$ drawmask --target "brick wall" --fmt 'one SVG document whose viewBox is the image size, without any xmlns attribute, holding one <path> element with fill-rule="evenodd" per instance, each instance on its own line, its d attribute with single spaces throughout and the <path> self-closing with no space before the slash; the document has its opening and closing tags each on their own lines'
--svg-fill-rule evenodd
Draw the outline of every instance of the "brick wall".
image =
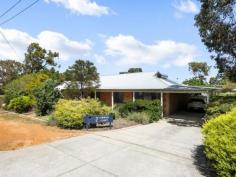
<svg viewBox="0 0 236 177">
<path fill-rule="evenodd" d="M 104 102 L 109 106 L 112 106 L 112 93 L 110 92 L 98 92 L 97 94 L 100 100 Z M 125 103 L 133 100 L 133 92 L 123 92 L 123 102 Z"/>
<path fill-rule="evenodd" d="M 112 93 L 110 92 L 99 92 L 99 99 L 104 102 L 109 106 L 112 106 Z"/>
</svg>

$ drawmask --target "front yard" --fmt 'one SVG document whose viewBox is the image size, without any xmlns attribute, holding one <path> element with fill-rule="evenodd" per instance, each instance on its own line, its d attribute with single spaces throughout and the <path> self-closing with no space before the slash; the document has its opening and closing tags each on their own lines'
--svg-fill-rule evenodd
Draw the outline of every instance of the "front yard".
<svg viewBox="0 0 236 177">
<path fill-rule="evenodd" d="M 45 125 L 45 123 L 25 117 L 26 118 L 23 118 L 17 114 L 13 113 L 9 113 L 1 111 L 0 116 L 0 151 L 7 150 L 12 150 L 33 145 L 35 144 L 39 144 L 52 141 L 55 140 L 69 137 L 81 135 L 82 133 L 81 131 L 69 130 L 65 130 L 55 127 L 50 127 Z"/>
<path fill-rule="evenodd" d="M 58 127 L 54 126 L 48 126 L 46 122 L 37 120 L 43 117 L 36 117 L 33 113 L 21 114 L 0 110 L 0 151 L 13 150 L 37 144 L 40 144 L 70 137 L 77 136 L 90 132 L 99 131 L 109 130 L 110 128 L 105 125 L 103 126 L 91 127 L 88 131 L 85 129 L 78 130 L 62 129 Z M 130 126 L 137 125 L 135 122 L 123 119 L 114 120 L 112 129 L 117 129 Z"/>
</svg>

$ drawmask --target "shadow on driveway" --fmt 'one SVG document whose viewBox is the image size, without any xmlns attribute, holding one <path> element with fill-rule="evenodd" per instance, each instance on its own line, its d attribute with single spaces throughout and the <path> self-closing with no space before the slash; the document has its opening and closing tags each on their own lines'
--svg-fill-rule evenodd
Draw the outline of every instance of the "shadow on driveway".
<svg viewBox="0 0 236 177">
<path fill-rule="evenodd" d="M 214 173 L 214 171 L 210 166 L 210 164 L 205 155 L 204 150 L 204 146 L 202 145 L 198 145 L 200 146 L 197 146 L 193 152 L 194 165 L 196 166 L 198 170 L 203 176 L 210 177 L 214 177 L 218 176 Z"/>
<path fill-rule="evenodd" d="M 172 115 L 166 118 L 167 122 L 168 122 L 171 124 L 172 124 L 183 127 L 198 127 L 200 128 L 202 126 L 204 119 L 203 119 L 205 114 L 204 113 L 194 112 L 179 112 L 179 113 Z M 199 145 L 195 147 L 192 153 L 192 156 L 194 160 L 194 164 L 197 168 L 201 175 L 208 177 L 214 177 L 218 176 L 214 173 L 214 171 L 210 166 L 210 164 L 206 157 L 205 153 L 204 152 L 204 147 L 203 145 Z"/>
<path fill-rule="evenodd" d="M 204 116 L 205 115 L 204 113 L 192 112 L 180 112 L 173 115 L 169 115 L 171 116 L 167 117 L 167 121 L 172 124 L 179 125 L 177 126 L 194 127 L 200 127 L 202 125 Z"/>
</svg>

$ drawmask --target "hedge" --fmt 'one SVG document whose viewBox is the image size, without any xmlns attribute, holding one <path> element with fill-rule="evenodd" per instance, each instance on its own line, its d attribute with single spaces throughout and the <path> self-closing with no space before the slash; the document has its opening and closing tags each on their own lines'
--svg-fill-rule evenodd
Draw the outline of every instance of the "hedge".
<svg viewBox="0 0 236 177">
<path fill-rule="evenodd" d="M 98 100 L 92 99 L 71 100 L 60 99 L 55 106 L 55 110 L 53 114 L 53 117 L 56 121 L 58 126 L 65 128 L 82 128 L 83 124 L 83 118 L 87 115 L 106 115 L 111 113 L 111 108 L 104 105 L 100 102 Z"/>
<path fill-rule="evenodd" d="M 206 112 L 206 117 L 208 120 L 212 118 L 214 118 L 222 114 L 224 114 L 231 111 L 235 106 L 236 108 L 236 94 L 232 94 L 230 95 L 223 95 L 213 96 L 210 101 L 210 102 L 207 107 Z"/>
<path fill-rule="evenodd" d="M 162 108 L 161 105 L 160 100 L 137 100 L 134 102 L 130 102 L 123 104 L 118 107 L 118 109 L 122 117 L 127 117 L 130 113 L 137 112 L 144 112 L 149 115 L 149 122 L 153 122 L 159 120 L 161 117 L 162 112 Z"/>
<path fill-rule="evenodd" d="M 202 131 L 204 139 L 205 151 L 207 157 L 211 162 L 216 171 L 219 176 L 230 177 L 235 175 L 236 173 L 236 109 L 235 107 L 232 111 L 226 114 L 221 115 L 216 118 L 210 120 L 204 124 Z"/>
</svg>

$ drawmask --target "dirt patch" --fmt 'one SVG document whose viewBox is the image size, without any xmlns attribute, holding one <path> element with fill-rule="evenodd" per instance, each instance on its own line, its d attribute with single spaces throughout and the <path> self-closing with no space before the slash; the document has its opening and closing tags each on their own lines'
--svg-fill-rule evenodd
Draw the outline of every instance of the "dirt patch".
<svg viewBox="0 0 236 177">
<path fill-rule="evenodd" d="M 86 129 L 78 130 L 73 130 L 63 129 L 56 127 L 47 126 L 45 122 L 46 117 L 37 117 L 34 113 L 20 114 L 0 110 L 0 151 L 9 150 L 13 150 L 33 145 L 38 144 L 49 142 L 56 140 L 80 135 L 88 132 L 92 132 L 110 130 L 110 128 L 108 125 L 97 125 L 99 126 L 89 128 L 88 131 Z M 130 126 L 137 125 L 135 122 L 124 119 L 115 119 L 113 123 L 113 127 L 111 129 L 117 129 Z"/>
<path fill-rule="evenodd" d="M 49 127 L 45 125 L 42 123 L 32 120 L 19 118 L 17 115 L 15 115 L 0 113 L 0 150 L 14 150 L 20 148 L 43 143 L 53 141 L 59 139 L 75 136 L 82 135 L 81 131 L 73 130 L 66 130 L 60 129 L 56 127 Z"/>
</svg>

